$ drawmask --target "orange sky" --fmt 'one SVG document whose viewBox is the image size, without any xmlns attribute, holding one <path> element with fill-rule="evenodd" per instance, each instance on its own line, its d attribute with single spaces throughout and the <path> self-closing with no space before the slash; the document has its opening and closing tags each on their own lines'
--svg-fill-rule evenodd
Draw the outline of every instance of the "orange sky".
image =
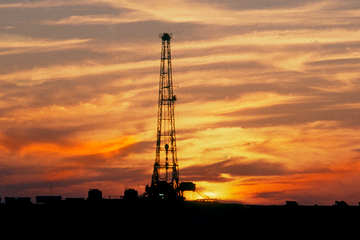
<svg viewBox="0 0 360 240">
<path fill-rule="evenodd" d="M 228 201 L 255 204 L 284 204 L 286 200 L 294 200 L 301 204 L 330 204 L 340 200 L 356 206 L 360 199 L 360 128 L 360 72 L 360 5 L 359 1 L 280 0 L 268 1 L 172 0 L 168 1 L 122 0 L 5 0 L 0 3 L 0 122 L 0 197 L 28 196 L 49 195 L 51 182 L 53 194 L 68 197 L 87 197 L 88 189 L 99 188 L 105 197 L 123 195 L 124 188 L 135 188 L 141 195 L 151 180 L 152 168 L 155 158 L 156 121 L 161 42 L 158 33 L 171 32 L 174 91 L 178 99 L 175 110 L 180 181 L 194 181 L 199 189 L 208 196 Z"/>
</svg>

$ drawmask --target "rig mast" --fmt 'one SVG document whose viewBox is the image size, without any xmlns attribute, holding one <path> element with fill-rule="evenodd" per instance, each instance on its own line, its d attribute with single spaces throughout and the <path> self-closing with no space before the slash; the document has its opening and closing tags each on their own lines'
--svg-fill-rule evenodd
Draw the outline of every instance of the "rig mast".
<svg viewBox="0 0 360 240">
<path fill-rule="evenodd" d="M 177 158 L 174 109 L 174 104 L 176 100 L 176 95 L 173 95 L 172 68 L 171 61 L 171 49 L 170 44 L 171 34 L 165 33 L 159 36 L 162 40 L 160 72 L 159 86 L 158 107 L 157 129 L 156 152 L 156 156 L 153 171 L 151 187 L 147 187 L 147 193 L 152 196 L 161 194 L 162 195 L 172 195 L 177 192 L 177 188 L 179 187 L 179 172 Z"/>
</svg>

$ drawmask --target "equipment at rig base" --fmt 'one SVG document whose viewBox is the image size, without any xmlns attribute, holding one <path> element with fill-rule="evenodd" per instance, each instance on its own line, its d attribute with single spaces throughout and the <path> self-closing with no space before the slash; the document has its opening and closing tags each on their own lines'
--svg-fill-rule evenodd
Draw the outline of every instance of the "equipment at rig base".
<svg viewBox="0 0 360 240">
<path fill-rule="evenodd" d="M 175 125 L 174 104 L 176 100 L 176 97 L 173 93 L 172 68 L 171 59 L 171 50 L 170 41 L 172 34 L 164 33 L 158 37 L 162 38 L 161 55 L 160 74 L 159 85 L 158 108 L 157 128 L 156 155 L 152 176 L 151 187 L 147 186 L 145 190 L 148 197 L 153 197 L 161 199 L 171 199 L 180 197 L 178 191 L 179 183 L 179 170 L 178 166 L 176 144 Z"/>
</svg>

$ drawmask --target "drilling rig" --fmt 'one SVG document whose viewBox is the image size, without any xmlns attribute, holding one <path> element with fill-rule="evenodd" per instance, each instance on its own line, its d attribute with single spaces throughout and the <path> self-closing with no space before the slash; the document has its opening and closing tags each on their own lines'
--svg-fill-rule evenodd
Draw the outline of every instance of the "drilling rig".
<svg viewBox="0 0 360 240">
<path fill-rule="evenodd" d="M 159 83 L 158 108 L 157 128 L 156 151 L 156 156 L 153 171 L 151 185 L 146 187 L 146 194 L 150 197 L 162 199 L 173 199 L 178 197 L 179 177 L 179 171 L 177 157 L 175 127 L 174 104 L 176 100 L 176 95 L 173 94 L 172 67 L 171 60 L 171 45 L 170 47 L 171 34 L 165 33 L 159 36 L 162 40 L 161 53 L 160 76 Z"/>
<path fill-rule="evenodd" d="M 147 184 L 145 191 L 145 195 L 150 198 L 157 200 L 161 202 L 167 201 L 182 200 L 183 191 L 195 191 L 195 184 L 191 183 L 183 183 L 179 184 L 179 170 L 177 158 L 175 123 L 174 104 L 177 99 L 173 92 L 172 68 L 171 59 L 171 49 L 170 42 L 172 35 L 168 33 L 163 33 L 158 36 L 162 39 L 161 52 L 160 75 L 159 84 L 158 107 L 157 129 L 156 148 L 156 156 L 154 164 L 152 178 L 150 187 Z"/>
</svg>

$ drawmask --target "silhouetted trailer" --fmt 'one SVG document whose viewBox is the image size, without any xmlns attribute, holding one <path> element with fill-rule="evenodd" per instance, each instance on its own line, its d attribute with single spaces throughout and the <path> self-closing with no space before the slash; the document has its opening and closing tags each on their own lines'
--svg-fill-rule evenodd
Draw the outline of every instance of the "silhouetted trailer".
<svg viewBox="0 0 360 240">
<path fill-rule="evenodd" d="M 31 204 L 31 198 L 29 197 L 5 197 L 5 204 Z"/>
</svg>

